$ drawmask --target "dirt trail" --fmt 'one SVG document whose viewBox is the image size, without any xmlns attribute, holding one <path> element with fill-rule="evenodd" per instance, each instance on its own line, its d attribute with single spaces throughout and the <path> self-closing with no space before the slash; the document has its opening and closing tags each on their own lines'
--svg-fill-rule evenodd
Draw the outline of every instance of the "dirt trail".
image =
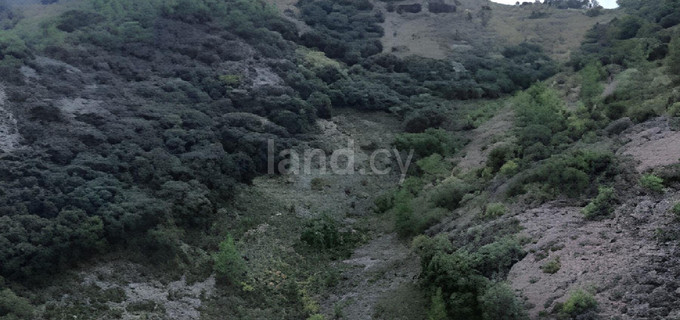
<svg viewBox="0 0 680 320">
<path fill-rule="evenodd" d="M 365 245 L 357 249 L 349 259 L 339 262 L 350 267 L 343 275 L 343 281 L 337 286 L 336 290 L 323 304 L 327 314 L 332 314 L 336 308 L 340 309 L 344 319 L 373 319 L 377 311 L 376 306 L 389 294 L 399 289 L 402 285 L 415 284 L 420 268 L 418 257 L 414 255 L 406 245 L 398 239 L 395 234 L 384 234 L 378 236 Z"/>
<path fill-rule="evenodd" d="M 393 154 L 390 162 L 384 157 L 379 158 L 377 165 L 380 169 L 391 168 L 390 174 L 384 175 L 361 174 L 361 172 L 370 172 L 370 154 L 379 149 L 389 149 L 395 134 L 400 131 L 400 123 L 394 117 L 384 113 L 361 113 L 341 109 L 331 121 L 320 120 L 321 134 L 312 138 L 310 147 L 321 148 L 327 153 L 348 147 L 352 141 L 356 157 L 355 162 L 356 174 L 348 175 L 324 174 L 319 166 L 313 166 L 309 174 L 291 175 L 283 177 L 259 177 L 253 183 L 258 193 L 285 208 L 294 208 L 294 214 L 299 218 L 311 218 L 326 213 L 343 222 L 343 227 L 349 230 L 369 228 L 369 241 L 355 250 L 349 259 L 334 262 L 334 267 L 343 270 L 340 281 L 320 302 L 322 312 L 332 319 L 336 312 L 341 312 L 344 319 L 372 319 L 377 305 L 383 297 L 404 284 L 415 283 L 419 270 L 419 261 L 396 235 L 382 231 L 381 221 L 376 222 L 373 211 L 373 199 L 385 191 L 396 186 L 399 180 L 399 168 Z M 323 188 L 312 188 L 312 181 L 322 181 Z M 267 228 L 279 224 L 272 219 Z M 368 225 L 367 221 L 373 221 L 378 225 Z"/>
</svg>

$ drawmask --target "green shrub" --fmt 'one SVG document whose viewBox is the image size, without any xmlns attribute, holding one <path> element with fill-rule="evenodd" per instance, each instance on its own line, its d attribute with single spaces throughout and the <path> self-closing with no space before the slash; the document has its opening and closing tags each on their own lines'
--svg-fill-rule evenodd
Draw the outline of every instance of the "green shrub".
<svg viewBox="0 0 680 320">
<path fill-rule="evenodd" d="M 680 37 L 675 36 L 671 41 L 669 47 L 669 52 L 668 56 L 667 61 L 668 68 L 671 74 L 676 75 L 680 74 Z"/>
<path fill-rule="evenodd" d="M 407 152 L 412 149 L 417 157 L 426 157 L 436 153 L 444 156 L 452 154 L 455 150 L 453 137 L 447 131 L 440 129 L 433 129 L 431 128 L 422 133 L 407 133 L 397 135 L 393 144 L 398 150 Z"/>
<path fill-rule="evenodd" d="M 394 207 L 395 200 L 394 197 L 394 192 L 387 192 L 377 197 L 374 201 L 374 203 L 376 207 L 375 211 L 378 213 L 382 213 L 386 212 Z"/>
<path fill-rule="evenodd" d="M 427 320 L 447 320 L 446 306 L 445 302 L 442 296 L 442 288 L 437 288 L 434 295 L 432 295 L 430 306 L 427 316 Z"/>
<path fill-rule="evenodd" d="M 436 128 L 440 126 L 447 118 L 441 113 L 435 110 L 429 109 L 423 109 L 410 113 L 404 121 L 404 127 L 406 132 L 413 133 L 420 133 L 430 128 Z"/>
<path fill-rule="evenodd" d="M 33 306 L 31 305 L 27 299 L 17 296 L 11 289 L 6 288 L 4 289 L 0 289 L 0 319 L 7 320 L 32 319 L 34 312 Z"/>
<path fill-rule="evenodd" d="M 226 239 L 219 244 L 219 251 L 213 255 L 214 265 L 215 272 L 221 277 L 233 284 L 242 279 L 247 269 L 244 261 L 231 235 L 228 235 Z"/>
<path fill-rule="evenodd" d="M 414 236 L 416 233 L 414 226 L 416 225 L 416 217 L 413 210 L 410 199 L 400 201 L 394 206 L 395 218 L 395 228 L 398 234 L 403 237 Z"/>
<path fill-rule="evenodd" d="M 485 218 L 496 218 L 504 215 L 506 211 L 506 206 L 501 203 L 491 203 L 486 206 L 484 213 Z"/>
<path fill-rule="evenodd" d="M 445 209 L 453 210 L 459 207 L 460 203 L 464 196 L 466 194 L 471 191 L 471 188 L 466 184 L 460 181 L 446 182 L 440 185 L 431 192 L 431 202 L 438 207 L 447 208 Z"/>
<path fill-rule="evenodd" d="M 677 219 L 680 219 L 680 201 L 679 203 L 675 203 L 671 210 L 674 215 L 675 215 Z"/>
<path fill-rule="evenodd" d="M 602 66 L 599 62 L 595 62 L 589 64 L 584 68 L 580 71 L 581 79 L 581 89 L 580 93 L 582 101 L 589 107 L 593 106 L 601 95 L 603 90 L 603 87 L 600 82 L 602 78 L 603 72 Z"/>
<path fill-rule="evenodd" d="M 589 293 L 583 290 L 578 290 L 573 292 L 565 303 L 561 307 L 560 313 L 567 314 L 573 318 L 587 313 L 596 311 L 598 306 L 597 300 Z"/>
<path fill-rule="evenodd" d="M 231 87 L 238 87 L 241 83 L 242 79 L 241 75 L 235 74 L 225 74 L 227 75 L 223 75 L 219 76 L 219 80 L 224 86 Z"/>
<path fill-rule="evenodd" d="M 471 257 L 472 265 L 477 271 L 488 278 L 494 278 L 506 276 L 512 266 L 523 258 L 526 254 L 521 245 L 519 240 L 514 237 L 507 236 L 480 247 Z"/>
<path fill-rule="evenodd" d="M 520 300 L 517 299 L 511 287 L 504 283 L 494 283 L 488 288 L 486 290 L 483 295 L 478 298 L 482 311 L 482 320 L 513 320 L 528 319 L 528 316 Z"/>
<path fill-rule="evenodd" d="M 594 180 L 609 178 L 615 173 L 616 166 L 614 160 L 614 156 L 610 153 L 601 153 L 589 151 L 577 151 L 572 153 L 554 156 L 547 160 L 533 172 L 528 177 L 524 183 L 530 182 L 545 183 L 552 194 L 565 194 L 572 197 L 576 197 L 586 191 Z"/>
<path fill-rule="evenodd" d="M 308 245 L 317 249 L 331 249 L 339 247 L 343 244 L 342 236 L 337 226 L 337 222 L 329 216 L 324 214 L 320 217 L 312 220 L 307 223 L 301 234 L 300 239 Z"/>
<path fill-rule="evenodd" d="M 561 268 L 561 264 L 559 256 L 547 262 L 541 266 L 541 269 L 544 273 L 553 274 L 557 273 Z"/>
<path fill-rule="evenodd" d="M 503 307 L 511 310 L 509 319 L 523 319 L 520 305 L 514 300 L 514 296 L 509 288 L 494 285 L 488 278 L 501 278 L 505 276 L 512 265 L 523 258 L 524 254 L 519 243 L 516 239 L 508 237 L 484 246 L 473 252 L 463 249 L 453 250 L 452 245 L 446 235 L 441 234 L 433 238 L 422 236 L 417 237 L 413 242 L 414 251 L 421 257 L 422 275 L 423 282 L 430 289 L 432 302 L 430 315 L 441 317 L 441 301 L 446 305 L 447 319 L 468 319 L 472 320 L 495 319 Z M 438 296 L 441 289 L 441 298 Z M 502 317 L 498 319 L 507 319 Z"/>
<path fill-rule="evenodd" d="M 614 210 L 613 206 L 617 199 L 613 188 L 604 187 L 600 187 L 597 197 L 592 201 L 581 211 L 586 219 L 594 219 L 602 217 L 606 217 L 612 214 Z"/>
<path fill-rule="evenodd" d="M 423 172 L 424 176 L 435 177 L 442 177 L 450 174 L 452 168 L 450 162 L 447 161 L 440 155 L 436 153 L 432 155 L 417 161 L 416 164 Z"/>
<path fill-rule="evenodd" d="M 548 145 L 553 134 L 557 133 L 566 129 L 566 120 L 563 114 L 564 107 L 563 102 L 555 90 L 549 88 L 544 84 L 537 84 L 523 92 L 517 94 L 513 101 L 516 113 L 516 124 L 518 128 L 517 134 L 519 143 L 523 147 L 527 147 L 537 143 Z"/>
<path fill-rule="evenodd" d="M 663 183 L 664 183 L 663 179 L 655 175 L 651 174 L 646 174 L 641 177 L 639 181 L 641 185 L 645 188 L 655 192 L 663 192 L 664 187 Z"/>
<path fill-rule="evenodd" d="M 517 173 L 519 169 L 519 166 L 515 161 L 511 160 L 507 162 L 500 168 L 499 172 L 503 175 L 507 176 L 511 176 Z"/>
<path fill-rule="evenodd" d="M 60 16 L 59 21 L 56 26 L 58 29 L 69 33 L 88 26 L 103 22 L 105 20 L 104 17 L 96 13 L 77 10 L 69 10 L 64 13 Z"/>
<path fill-rule="evenodd" d="M 487 157 L 487 166 L 492 169 L 492 172 L 495 173 L 499 171 L 503 166 L 506 163 L 515 157 L 515 151 L 513 147 L 508 145 L 504 145 L 495 148 L 490 151 Z"/>
<path fill-rule="evenodd" d="M 332 116 L 332 104 L 329 96 L 320 92 L 316 91 L 309 96 L 307 101 L 310 105 L 316 109 L 316 113 L 319 118 L 326 119 L 330 119 Z"/>
</svg>

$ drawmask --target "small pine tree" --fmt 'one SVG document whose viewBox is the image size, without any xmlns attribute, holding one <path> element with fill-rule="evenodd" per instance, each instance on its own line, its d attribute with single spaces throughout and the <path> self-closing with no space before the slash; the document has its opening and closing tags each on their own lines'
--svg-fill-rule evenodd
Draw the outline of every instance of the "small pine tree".
<svg viewBox="0 0 680 320">
<path fill-rule="evenodd" d="M 213 255 L 214 263 L 214 269 L 217 274 L 231 283 L 234 283 L 241 278 L 246 271 L 246 267 L 245 262 L 237 248 L 235 243 L 231 235 L 228 235 L 226 239 L 219 244 L 219 251 Z"/>
</svg>

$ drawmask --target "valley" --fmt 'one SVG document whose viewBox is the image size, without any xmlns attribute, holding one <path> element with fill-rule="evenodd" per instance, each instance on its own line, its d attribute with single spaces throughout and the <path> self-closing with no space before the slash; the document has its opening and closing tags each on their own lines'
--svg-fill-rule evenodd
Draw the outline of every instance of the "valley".
<svg viewBox="0 0 680 320">
<path fill-rule="evenodd" d="M 590 1 L 560 1 L 512 6 L 474 0 L 149 0 L 70 0 L 21 2 L 0 0 L 0 320 L 35 319 L 434 319 L 675 319 L 680 317 L 678 246 L 680 239 L 680 77 L 680 5 L 671 0 L 621 1 L 619 9 L 607 10 Z"/>
</svg>

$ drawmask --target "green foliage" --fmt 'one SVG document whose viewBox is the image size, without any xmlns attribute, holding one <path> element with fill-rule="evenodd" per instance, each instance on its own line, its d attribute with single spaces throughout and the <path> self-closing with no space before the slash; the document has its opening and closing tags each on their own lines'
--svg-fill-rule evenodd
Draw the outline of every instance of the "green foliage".
<svg viewBox="0 0 680 320">
<path fill-rule="evenodd" d="M 442 288 L 437 288 L 435 292 L 431 297 L 430 308 L 427 315 L 427 320 L 447 320 L 446 305 L 444 299 L 442 296 Z"/>
<path fill-rule="evenodd" d="M 0 319 L 5 320 L 10 320 L 31 319 L 34 315 L 34 309 L 27 299 L 17 296 L 11 289 L 5 288 L 0 290 Z"/>
<path fill-rule="evenodd" d="M 498 172 L 506 163 L 515 157 L 515 151 L 513 146 L 507 145 L 502 145 L 504 146 L 497 147 L 491 150 L 488 155 L 486 164 L 492 171 L 494 173 Z"/>
<path fill-rule="evenodd" d="M 329 96 L 323 93 L 319 92 L 313 92 L 307 100 L 307 103 L 316 109 L 316 113 L 319 118 L 328 119 L 332 118 L 332 103 Z"/>
<path fill-rule="evenodd" d="M 607 217 L 612 214 L 614 210 L 613 206 L 617 199 L 613 188 L 604 187 L 600 187 L 599 192 L 596 198 L 587 205 L 582 211 L 582 213 L 586 219 L 595 219 L 603 217 Z"/>
<path fill-rule="evenodd" d="M 56 24 L 57 29 L 67 32 L 73 32 L 79 29 L 100 23 L 104 21 L 104 17 L 96 13 L 78 10 L 71 10 L 62 14 L 59 18 L 57 25 Z"/>
<path fill-rule="evenodd" d="M 495 241 L 480 247 L 471 257 L 475 268 L 483 275 L 489 278 L 505 277 L 512 266 L 526 255 L 518 239 L 509 236 L 498 239 Z"/>
<path fill-rule="evenodd" d="M 597 310 L 598 304 L 597 300 L 593 296 L 593 295 L 583 290 L 579 289 L 571 293 L 570 297 L 567 300 L 562 306 L 560 313 L 568 315 L 572 317 L 572 318 L 592 312 Z"/>
<path fill-rule="evenodd" d="M 421 159 L 416 162 L 416 164 L 426 177 L 443 177 L 450 174 L 452 168 L 450 163 L 437 153 Z"/>
<path fill-rule="evenodd" d="M 0 35 L 0 61 L 3 65 L 8 64 L 17 64 L 22 61 L 26 60 L 32 57 L 32 55 L 24 41 L 14 34 L 7 32 L 2 32 Z"/>
<path fill-rule="evenodd" d="M 519 171 L 519 166 L 515 161 L 511 160 L 507 162 L 500 168 L 499 172 L 503 175 L 507 176 L 511 176 L 515 174 Z"/>
<path fill-rule="evenodd" d="M 669 45 L 669 52 L 667 58 L 667 62 L 668 68 L 670 73 L 674 75 L 680 75 L 680 36 L 673 38 Z"/>
<path fill-rule="evenodd" d="M 318 1 L 304 0 L 297 3 L 303 19 L 308 25 L 313 26 L 313 31 L 302 35 L 302 43 L 309 47 L 315 47 L 324 52 L 330 57 L 339 59 L 349 64 L 359 63 L 360 59 L 382 52 L 382 46 L 378 40 L 382 36 L 384 31 L 378 24 L 384 21 L 384 16 L 369 14 L 374 6 L 367 1 L 352 1 L 336 3 L 329 0 Z"/>
<path fill-rule="evenodd" d="M 559 257 L 555 257 L 557 258 L 552 259 L 541 266 L 541 270 L 545 273 L 550 274 L 554 274 L 558 272 L 561 268 L 561 264 L 560 259 Z"/>
<path fill-rule="evenodd" d="M 231 235 L 228 235 L 226 239 L 219 244 L 219 251 L 213 255 L 214 265 L 215 272 L 221 277 L 225 279 L 232 284 L 238 283 L 239 280 L 242 279 L 247 270 L 245 263 Z"/>
<path fill-rule="evenodd" d="M 431 193 L 430 200 L 435 206 L 448 209 L 453 210 L 459 207 L 461 201 L 465 195 L 473 189 L 470 186 L 461 181 L 447 181 L 438 186 Z"/>
<path fill-rule="evenodd" d="M 408 152 L 413 149 L 415 155 L 422 158 L 435 154 L 435 153 L 444 156 L 451 155 L 455 150 L 456 146 L 455 141 L 449 132 L 442 129 L 433 129 L 431 128 L 422 133 L 405 133 L 397 135 L 393 144 L 398 150 Z"/>
<path fill-rule="evenodd" d="M 236 74 L 225 74 L 227 75 L 223 75 L 219 76 L 219 79 L 222 84 L 229 87 L 238 87 L 241 83 L 242 80 L 240 75 Z"/>
<path fill-rule="evenodd" d="M 505 238 L 481 247 L 475 253 L 464 249 L 453 250 L 450 242 L 443 234 L 433 238 L 429 238 L 422 236 L 415 238 L 412 245 L 421 258 L 423 283 L 432 290 L 432 308 L 439 316 L 441 308 L 437 292 L 441 291 L 441 297 L 450 297 L 444 300 L 449 319 L 492 319 L 499 316 L 503 319 L 525 319 L 519 303 L 515 301 L 514 294 L 505 287 L 492 283 L 488 278 L 505 276 L 512 265 L 521 259 L 525 255 L 516 239 Z M 502 308 L 507 308 L 508 313 L 502 314 Z M 431 311 L 431 315 L 436 313 Z"/>
<path fill-rule="evenodd" d="M 376 209 L 375 209 L 377 213 L 383 213 L 391 209 L 394 205 L 395 200 L 394 196 L 394 192 L 387 192 L 375 198 L 374 202 L 376 206 Z"/>
<path fill-rule="evenodd" d="M 641 177 L 639 181 L 641 186 L 654 192 L 659 192 L 657 193 L 663 192 L 664 186 L 664 180 L 661 178 L 655 175 L 651 174 L 646 174 Z"/>
<path fill-rule="evenodd" d="M 506 206 L 501 203 L 491 203 L 486 206 L 484 213 L 484 217 L 489 218 L 496 218 L 502 216 L 506 213 Z"/>
<path fill-rule="evenodd" d="M 516 116 L 517 135 L 520 146 L 525 150 L 529 147 L 538 144 L 545 146 L 550 146 L 554 144 L 559 144 L 559 140 L 554 140 L 558 133 L 566 129 L 566 125 L 565 118 L 563 114 L 563 104 L 562 100 L 555 91 L 542 84 L 536 84 L 527 90 L 518 94 L 513 101 L 515 106 Z M 524 157 L 530 156 L 525 153 Z"/>
<path fill-rule="evenodd" d="M 308 245 L 319 250 L 333 249 L 343 245 L 343 237 L 338 229 L 337 222 L 329 216 L 325 214 L 318 218 L 313 219 L 306 224 L 301 234 L 300 239 Z"/>
<path fill-rule="evenodd" d="M 482 318 L 484 320 L 513 320 L 528 319 L 528 316 L 520 300 L 518 300 L 510 286 L 501 282 L 493 283 L 479 299 L 480 304 L 483 311 Z"/>
<path fill-rule="evenodd" d="M 441 113 L 437 111 L 429 109 L 422 109 L 414 112 L 408 115 L 404 122 L 405 131 L 411 133 L 418 133 L 423 132 L 430 128 L 436 128 L 440 126 L 447 118 Z"/>
<path fill-rule="evenodd" d="M 581 81 L 581 89 L 580 93 L 582 101 L 588 106 L 591 107 L 596 103 L 603 90 L 603 86 L 601 85 L 600 80 L 602 80 L 604 71 L 601 66 L 599 62 L 595 62 L 587 65 L 580 71 Z"/>
<path fill-rule="evenodd" d="M 675 216 L 678 219 L 680 219 L 680 203 L 675 203 L 671 209 L 671 211 Z"/>
<path fill-rule="evenodd" d="M 578 151 L 568 154 L 554 156 L 548 159 L 517 183 L 527 183 L 534 182 L 543 184 L 547 187 L 547 191 L 552 194 L 564 194 L 571 197 L 575 197 L 587 191 L 592 188 L 594 182 L 609 178 L 616 173 L 616 165 L 614 156 L 610 153 L 601 153 L 590 151 Z"/>
</svg>

